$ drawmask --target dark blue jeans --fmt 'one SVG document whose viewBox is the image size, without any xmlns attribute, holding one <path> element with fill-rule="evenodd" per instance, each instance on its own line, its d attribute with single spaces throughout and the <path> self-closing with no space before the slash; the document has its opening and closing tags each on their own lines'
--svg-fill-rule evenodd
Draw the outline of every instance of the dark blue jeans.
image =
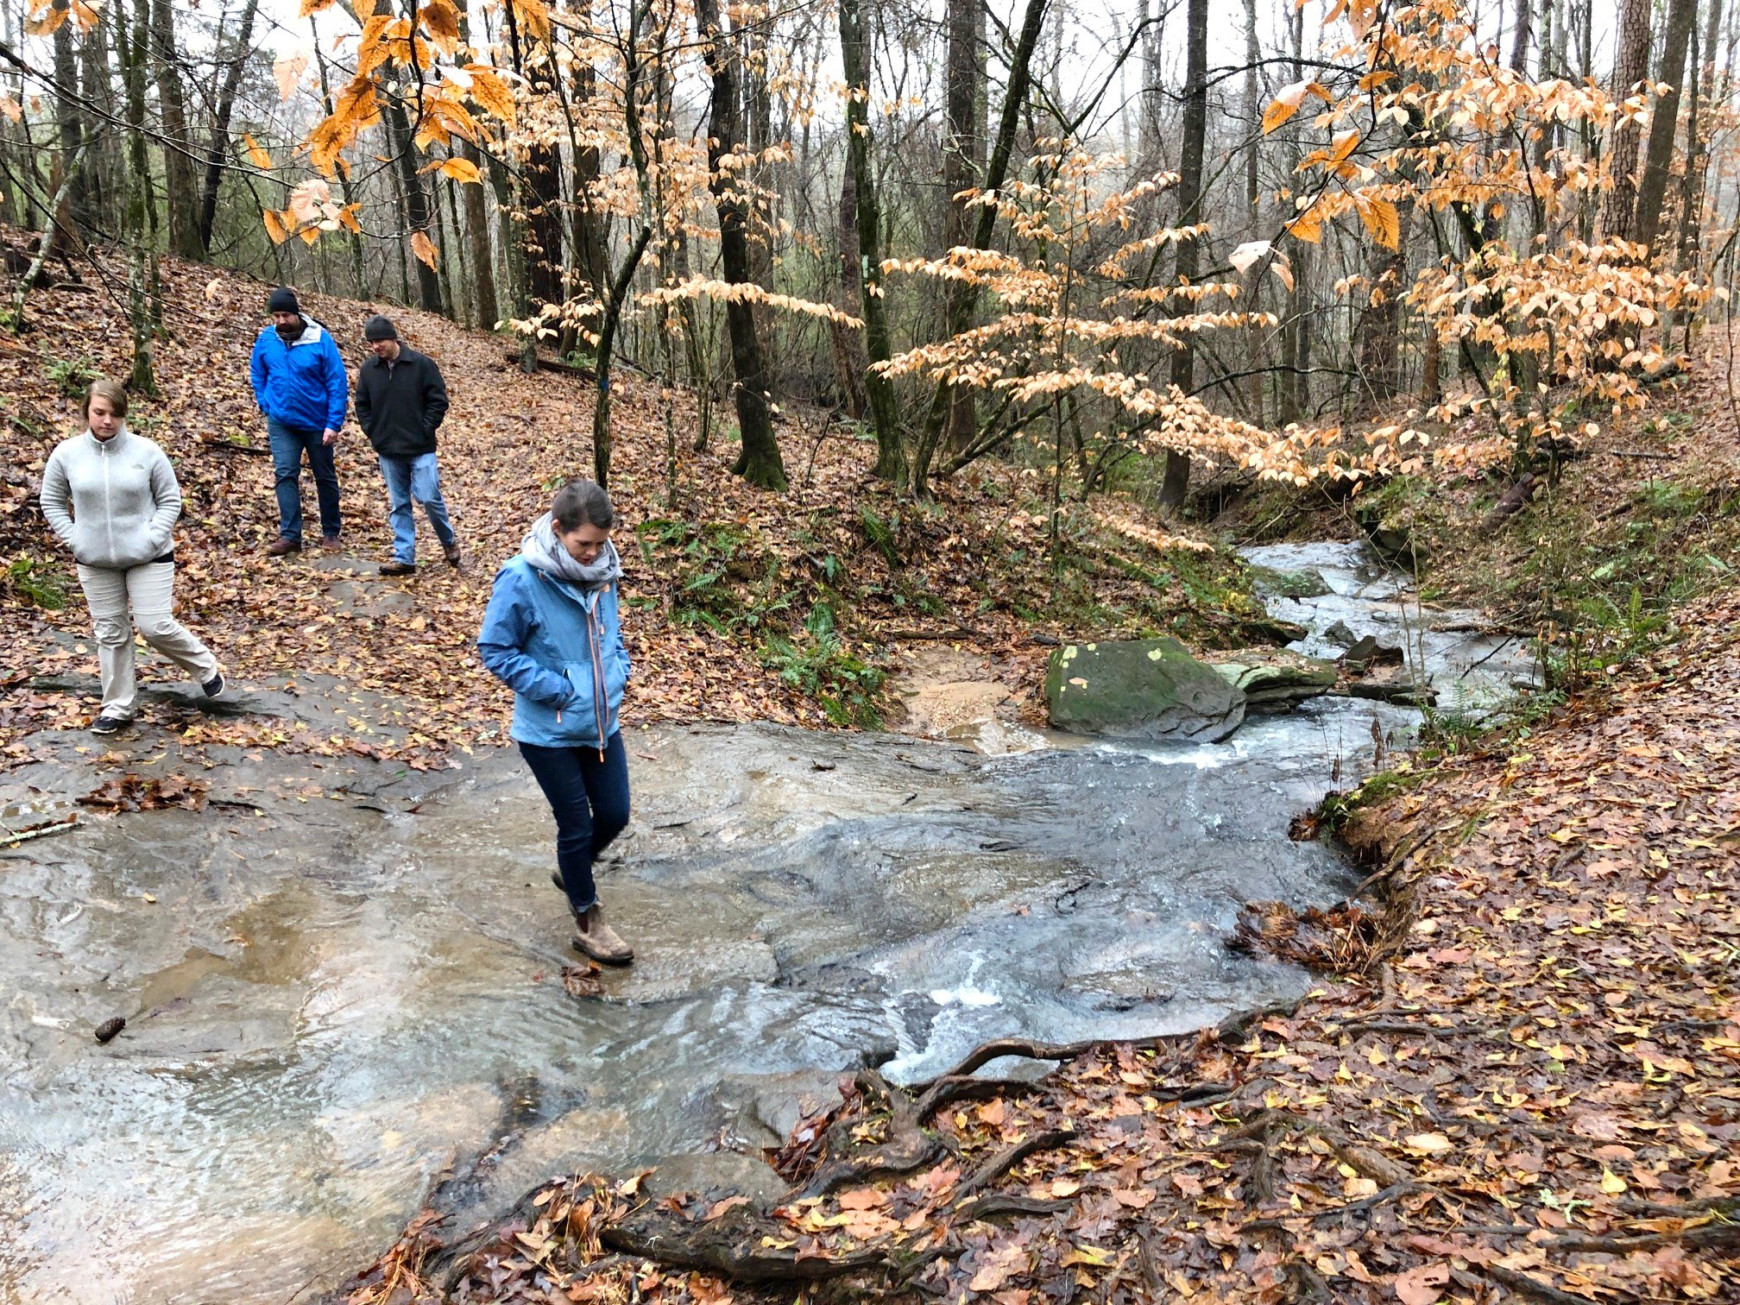
<svg viewBox="0 0 1740 1305">
<path fill-rule="evenodd" d="M 611 736 L 601 757 L 596 747 L 549 747 L 520 743 L 519 748 L 551 807 L 557 823 L 557 859 L 572 911 L 579 913 L 598 903 L 592 871 L 593 861 L 627 825 L 631 809 L 625 748 L 619 731 Z"/>
<path fill-rule="evenodd" d="M 332 447 L 323 442 L 323 431 L 309 431 L 287 426 L 269 418 L 267 427 L 275 474 L 275 489 L 280 517 L 280 536 L 300 542 L 303 528 L 299 479 L 304 451 L 315 481 L 323 535 L 329 538 L 337 537 L 341 532 L 340 497 Z"/>
</svg>

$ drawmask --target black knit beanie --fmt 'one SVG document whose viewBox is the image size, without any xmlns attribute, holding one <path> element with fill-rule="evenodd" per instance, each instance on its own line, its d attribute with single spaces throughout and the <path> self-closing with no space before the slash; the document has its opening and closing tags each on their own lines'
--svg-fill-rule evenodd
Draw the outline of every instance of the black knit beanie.
<svg viewBox="0 0 1740 1305">
<path fill-rule="evenodd" d="M 288 312 L 300 314 L 300 307 L 294 291 L 287 287 L 281 285 L 270 292 L 267 303 L 268 313 Z"/>
<path fill-rule="evenodd" d="M 387 340 L 398 340 L 398 336 L 393 322 L 385 316 L 377 314 L 369 318 L 364 328 L 364 340 L 370 343 Z"/>
</svg>

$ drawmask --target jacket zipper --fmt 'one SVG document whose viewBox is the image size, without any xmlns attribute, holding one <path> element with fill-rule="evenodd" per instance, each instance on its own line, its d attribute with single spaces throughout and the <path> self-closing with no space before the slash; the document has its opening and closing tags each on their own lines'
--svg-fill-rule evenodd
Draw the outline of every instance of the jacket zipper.
<svg viewBox="0 0 1740 1305">
<path fill-rule="evenodd" d="M 603 685 L 603 670 L 600 647 L 601 633 L 596 617 L 596 610 L 601 593 L 595 590 L 587 610 L 589 643 L 594 675 L 595 716 L 599 731 L 599 745 L 598 750 L 600 762 L 604 760 L 608 708 L 607 697 Z"/>
<path fill-rule="evenodd" d="M 99 441 L 99 448 L 104 475 L 105 519 L 105 526 L 109 549 L 109 555 L 112 565 L 117 558 L 113 521 L 113 512 L 110 469 L 110 458 L 108 445 L 114 437 L 109 441 Z"/>
</svg>

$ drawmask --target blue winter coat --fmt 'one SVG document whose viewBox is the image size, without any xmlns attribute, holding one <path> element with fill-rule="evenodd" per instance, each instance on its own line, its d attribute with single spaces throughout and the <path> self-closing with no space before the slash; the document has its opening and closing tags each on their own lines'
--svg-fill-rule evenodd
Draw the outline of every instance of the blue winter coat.
<svg viewBox="0 0 1740 1305">
<path fill-rule="evenodd" d="M 498 571 L 477 644 L 485 667 L 515 691 L 515 705 L 510 735 L 517 742 L 549 747 L 605 747 L 618 726 L 622 697 L 631 669 L 620 628 L 617 585 L 585 593 L 534 568 L 523 555 L 517 555 Z"/>
<path fill-rule="evenodd" d="M 293 343 L 286 345 L 273 326 L 262 329 L 254 344 L 250 366 L 252 385 L 257 404 L 266 417 L 302 431 L 338 430 L 344 425 L 349 395 L 348 377 L 341 355 L 329 332 L 316 321 L 304 317 L 305 329 Z"/>
</svg>

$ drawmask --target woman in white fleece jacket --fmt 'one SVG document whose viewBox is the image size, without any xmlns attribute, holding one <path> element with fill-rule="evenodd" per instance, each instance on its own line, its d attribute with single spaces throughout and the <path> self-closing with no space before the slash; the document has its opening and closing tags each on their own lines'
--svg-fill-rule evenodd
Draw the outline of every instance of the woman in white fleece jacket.
<svg viewBox="0 0 1740 1305">
<path fill-rule="evenodd" d="M 170 461 L 156 443 L 126 428 L 127 395 L 118 383 L 101 378 L 90 385 L 83 408 L 87 430 L 58 444 L 44 469 L 41 505 L 50 527 L 72 553 L 94 622 L 103 702 L 92 732 L 112 735 L 131 723 L 137 710 L 133 625 L 151 646 L 189 672 L 209 698 L 222 692 L 225 684 L 215 656 L 172 615 L 173 554 L 172 529 L 181 512 L 181 495 Z"/>
</svg>

